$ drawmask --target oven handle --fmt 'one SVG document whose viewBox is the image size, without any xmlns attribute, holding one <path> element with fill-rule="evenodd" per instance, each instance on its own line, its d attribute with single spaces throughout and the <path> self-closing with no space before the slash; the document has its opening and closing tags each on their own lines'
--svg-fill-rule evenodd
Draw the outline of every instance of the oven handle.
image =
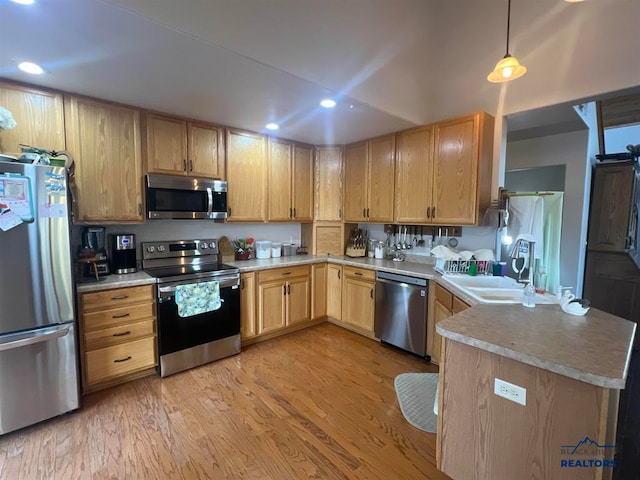
<svg viewBox="0 0 640 480">
<path fill-rule="evenodd" d="M 159 294 L 170 293 L 175 293 L 177 285 L 183 285 L 195 283 L 202 283 L 217 280 L 219 283 L 219 288 L 226 288 L 240 285 L 239 284 L 239 278 L 236 274 L 236 276 L 230 276 L 209 278 L 205 278 L 199 279 L 195 281 L 190 281 L 186 280 L 169 285 L 165 286 L 159 286 L 158 289 Z"/>
</svg>

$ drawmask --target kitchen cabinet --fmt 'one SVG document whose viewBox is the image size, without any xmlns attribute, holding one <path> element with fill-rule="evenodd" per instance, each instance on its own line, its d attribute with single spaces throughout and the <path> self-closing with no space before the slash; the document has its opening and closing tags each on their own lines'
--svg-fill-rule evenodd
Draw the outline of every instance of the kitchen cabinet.
<svg viewBox="0 0 640 480">
<path fill-rule="evenodd" d="M 266 220 L 266 212 L 267 154 L 267 138 L 262 135 L 250 132 L 233 129 L 228 129 L 226 145 L 227 149 L 226 162 L 226 174 L 228 185 L 227 201 L 228 207 L 228 222 L 261 222 Z"/>
<path fill-rule="evenodd" d="M 375 271 L 344 266 L 343 269 L 344 276 L 342 288 L 342 322 L 346 325 L 353 327 L 357 330 L 367 334 L 373 337 L 374 325 L 375 291 Z"/>
<path fill-rule="evenodd" d="M 395 162 L 395 135 L 393 134 L 350 145 L 345 147 L 345 185 L 344 212 L 345 222 L 370 222 L 381 223 L 393 221 L 394 182 Z"/>
<path fill-rule="evenodd" d="M 309 222 L 313 220 L 313 147 L 311 146 L 274 138 L 269 138 L 269 153 L 268 186 L 269 197 L 268 206 L 268 221 L 284 221 Z"/>
<path fill-rule="evenodd" d="M 136 378 L 142 374 L 153 373 L 157 362 L 155 303 L 154 285 L 141 286 L 113 289 L 79 294 L 80 341 L 83 391 L 86 393 Z"/>
<path fill-rule="evenodd" d="M 0 81 L 0 105 L 11 112 L 16 124 L 13 129 L 0 132 L 0 152 L 7 154 L 18 154 L 21 150 L 18 144 L 24 144 L 50 150 L 65 150 L 63 95 L 59 93 L 29 86 Z"/>
<path fill-rule="evenodd" d="M 342 321 L 342 271 L 343 267 L 340 265 L 332 264 L 328 264 L 327 269 L 327 316 L 338 321 Z"/>
<path fill-rule="evenodd" d="M 136 109 L 82 97 L 66 96 L 64 100 L 67 149 L 75 158 L 76 202 L 74 210 L 74 222 L 79 223 L 143 223 L 142 192 L 142 164 L 140 130 L 140 112 Z"/>
<path fill-rule="evenodd" d="M 433 321 L 428 322 L 427 344 L 428 348 L 427 352 L 431 357 L 432 363 L 439 363 L 441 358 L 441 341 L 442 337 L 436 332 L 436 325 L 441 321 L 451 316 L 467 309 L 470 306 L 443 287 L 434 282 L 429 283 L 434 286 L 429 293 L 429 297 L 433 303 L 432 308 Z"/>
<path fill-rule="evenodd" d="M 314 189 L 315 211 L 314 219 L 317 221 L 342 221 L 343 195 L 343 159 L 344 151 L 342 147 L 336 146 L 318 146 L 316 150 L 314 169 Z"/>
<path fill-rule="evenodd" d="M 313 294 L 311 308 L 311 319 L 314 320 L 323 318 L 327 316 L 327 263 L 322 263 L 320 264 L 315 264 L 311 266 L 312 290 Z"/>
<path fill-rule="evenodd" d="M 286 268 L 280 268 L 262 271 L 258 272 L 257 288 L 258 296 L 258 323 L 257 334 L 260 335 L 280 330 L 288 326 L 298 324 L 310 320 L 311 312 L 311 306 L 310 269 L 308 265 Z"/>
<path fill-rule="evenodd" d="M 147 173 L 156 173 L 222 179 L 224 175 L 223 127 L 203 123 L 188 121 L 184 119 L 148 112 L 145 116 L 145 124 L 144 151 L 146 158 Z"/>
<path fill-rule="evenodd" d="M 241 329 L 241 338 L 244 340 L 255 337 L 257 333 L 256 324 L 256 276 L 255 272 L 251 272 L 247 273 L 242 273 L 240 277 L 240 299 Z"/>
<path fill-rule="evenodd" d="M 421 223 L 437 225 L 475 225 L 479 220 L 480 213 L 490 202 L 493 133 L 494 118 L 483 112 L 477 113 L 400 132 L 398 136 L 396 179 L 395 222 L 400 223 Z"/>
</svg>

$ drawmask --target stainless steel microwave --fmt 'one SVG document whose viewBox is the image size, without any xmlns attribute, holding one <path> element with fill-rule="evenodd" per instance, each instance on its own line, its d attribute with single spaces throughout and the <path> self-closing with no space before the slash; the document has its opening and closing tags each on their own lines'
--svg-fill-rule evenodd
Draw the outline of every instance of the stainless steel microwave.
<svg viewBox="0 0 640 480">
<path fill-rule="evenodd" d="M 223 219 L 227 218 L 227 182 L 218 180 L 155 174 L 148 174 L 145 179 L 146 209 L 148 219 Z"/>
</svg>

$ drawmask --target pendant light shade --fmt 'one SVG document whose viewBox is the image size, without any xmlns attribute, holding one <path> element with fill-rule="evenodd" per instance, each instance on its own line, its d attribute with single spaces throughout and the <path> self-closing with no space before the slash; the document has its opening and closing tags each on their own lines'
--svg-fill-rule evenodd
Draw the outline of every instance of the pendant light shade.
<svg viewBox="0 0 640 480">
<path fill-rule="evenodd" d="M 509 53 L 510 16 L 511 4 L 511 0 L 508 0 L 507 30 L 506 47 L 506 54 L 496 65 L 494 69 L 487 77 L 488 82 L 497 83 L 506 82 L 521 77 L 526 73 L 527 69 L 524 65 L 521 65 L 517 58 L 513 56 Z"/>
</svg>

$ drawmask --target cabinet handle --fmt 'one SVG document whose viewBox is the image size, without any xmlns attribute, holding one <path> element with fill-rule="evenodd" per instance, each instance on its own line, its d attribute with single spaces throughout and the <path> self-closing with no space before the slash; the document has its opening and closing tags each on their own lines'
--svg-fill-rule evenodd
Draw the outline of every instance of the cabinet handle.
<svg viewBox="0 0 640 480">
<path fill-rule="evenodd" d="M 296 215 L 296 209 L 294 206 L 293 211 L 293 216 L 295 219 Z"/>
<path fill-rule="evenodd" d="M 245 288 L 245 280 L 243 279 L 241 279 L 241 289 L 244 290 Z"/>
<path fill-rule="evenodd" d="M 291 295 L 290 294 L 290 285 L 287 285 L 287 294 Z"/>
<path fill-rule="evenodd" d="M 370 212 L 369 208 L 366 209 L 367 215 L 366 215 L 368 219 L 370 215 L 369 211 Z"/>
<path fill-rule="evenodd" d="M 339 211 L 338 216 L 341 220 L 342 218 L 342 209 L 340 208 Z"/>
<path fill-rule="evenodd" d="M 430 218 L 430 215 L 431 209 L 432 208 L 428 207 L 427 206 L 426 213 L 427 218 Z"/>
<path fill-rule="evenodd" d="M 289 213 L 289 217 L 292 218 L 293 216 L 293 210 L 290 206 Z"/>
<path fill-rule="evenodd" d="M 363 273 L 359 272 L 354 272 L 354 275 L 359 276 L 363 276 Z"/>
<path fill-rule="evenodd" d="M 373 300 L 374 297 L 374 291 L 372 288 L 370 291 L 370 295 Z"/>
<path fill-rule="evenodd" d="M 230 206 L 228 208 L 228 217 L 231 217 L 232 215 L 232 210 Z"/>
<path fill-rule="evenodd" d="M 432 213 L 431 211 L 432 218 L 434 218 L 435 220 L 436 214 L 436 208 L 434 205 L 432 208 Z"/>
<path fill-rule="evenodd" d="M 123 313 L 125 314 L 120 314 L 112 315 L 112 318 L 115 319 L 128 317 L 131 314 L 127 313 Z"/>
<path fill-rule="evenodd" d="M 193 169 L 193 161 L 191 160 L 189 160 L 189 171 L 191 171 L 192 173 Z"/>
<path fill-rule="evenodd" d="M 338 270 L 338 279 L 341 279 L 341 270 Z"/>
<path fill-rule="evenodd" d="M 129 298 L 128 295 L 119 295 L 111 298 L 111 300 L 121 300 Z"/>
<path fill-rule="evenodd" d="M 138 203 L 138 215 L 142 215 L 142 203 Z"/>
<path fill-rule="evenodd" d="M 119 337 L 126 336 L 131 334 L 131 331 L 124 331 L 126 332 L 116 333 L 111 336 L 115 337 Z"/>
<path fill-rule="evenodd" d="M 366 208 L 363 208 L 363 214 L 362 212 L 363 218 L 366 218 Z"/>
<path fill-rule="evenodd" d="M 286 295 L 286 285 L 283 285 L 283 295 Z"/>
<path fill-rule="evenodd" d="M 114 360 L 114 363 L 118 363 L 125 362 L 132 359 L 131 355 L 121 359 L 118 359 Z"/>
<path fill-rule="evenodd" d="M 187 160 L 185 159 L 183 159 L 183 171 L 187 172 Z"/>
</svg>

